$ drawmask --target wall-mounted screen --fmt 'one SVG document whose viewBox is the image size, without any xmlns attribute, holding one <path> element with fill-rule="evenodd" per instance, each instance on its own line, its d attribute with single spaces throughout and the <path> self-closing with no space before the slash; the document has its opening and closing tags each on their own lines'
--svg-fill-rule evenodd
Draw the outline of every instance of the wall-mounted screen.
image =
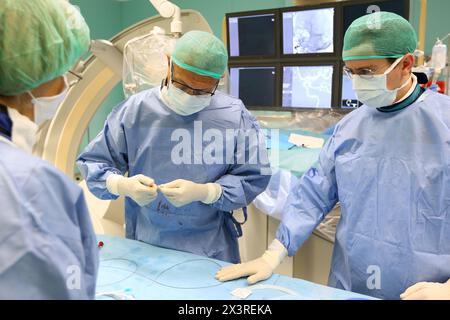
<svg viewBox="0 0 450 320">
<path fill-rule="evenodd" d="M 326 8 L 322 9 L 306 10 L 291 12 L 283 12 L 283 54 L 301 54 L 324 53 L 334 53 L 334 8 Z"/>
<path fill-rule="evenodd" d="M 262 15 L 241 16 L 228 18 L 229 38 L 230 57 L 249 56 L 268 56 L 275 55 L 275 24 L 276 14 L 260 14 Z"/>
<path fill-rule="evenodd" d="M 239 98 L 243 101 L 245 105 L 249 107 L 260 106 L 262 107 L 267 106 L 273 106 L 275 102 L 276 68 L 274 67 L 235 67 L 230 69 L 230 92 L 232 96 Z"/>
<path fill-rule="evenodd" d="M 332 102 L 333 74 L 333 66 L 291 66 L 283 68 L 282 107 L 302 108 L 331 108 Z"/>
<path fill-rule="evenodd" d="M 342 49 L 345 31 L 354 20 L 360 17 L 380 10 L 396 13 L 408 19 L 410 8 L 410 0 L 347 0 L 343 1 L 312 1 L 308 4 L 289 7 L 282 7 L 257 11 L 228 13 L 226 17 L 228 32 L 227 43 L 230 54 L 228 66 L 231 72 L 231 85 L 232 94 L 242 99 L 250 109 L 282 111 L 310 111 L 306 109 L 324 109 L 328 108 L 339 109 L 345 113 L 361 106 L 352 87 L 352 81 L 343 74 L 342 67 L 345 63 L 342 59 Z"/>
</svg>

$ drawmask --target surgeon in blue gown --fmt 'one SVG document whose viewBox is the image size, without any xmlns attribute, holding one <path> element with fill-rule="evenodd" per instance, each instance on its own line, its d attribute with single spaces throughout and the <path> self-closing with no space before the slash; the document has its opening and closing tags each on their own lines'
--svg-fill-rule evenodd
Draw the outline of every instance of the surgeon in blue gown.
<svg viewBox="0 0 450 320">
<path fill-rule="evenodd" d="M 0 299 L 94 299 L 98 264 L 98 248 L 82 190 L 66 176 L 48 163 L 31 155 L 40 126 L 50 120 L 67 92 L 67 81 L 64 75 L 69 69 L 88 49 L 90 40 L 88 27 L 77 9 L 66 1 L 40 0 L 3 0 L 0 9 L 0 134 Z"/>
<path fill-rule="evenodd" d="M 199 31 L 190 31 L 178 40 L 170 60 L 168 75 L 160 87 L 144 91 L 132 96 L 116 107 L 107 118 L 104 128 L 80 155 L 77 162 L 91 192 L 101 199 L 115 199 L 121 195 L 125 196 L 126 237 L 159 246 L 193 253 L 230 262 L 240 262 L 237 238 L 242 234 L 240 223 L 232 214 L 233 210 L 246 207 L 257 195 L 264 191 L 270 178 L 270 168 L 262 134 L 255 118 L 250 114 L 241 101 L 217 90 L 217 86 L 227 67 L 227 52 L 222 42 L 211 34 Z"/>
<path fill-rule="evenodd" d="M 343 58 L 346 65 L 345 70 L 352 79 L 354 89 L 363 106 L 344 117 L 336 126 L 332 136 L 323 147 L 317 164 L 309 169 L 294 188 L 288 199 L 282 221 L 275 239 L 261 258 L 239 265 L 234 265 L 219 271 L 217 277 L 221 282 L 249 275 L 250 284 L 268 278 L 286 255 L 293 256 L 339 200 L 341 208 L 341 219 L 337 228 L 329 282 L 330 286 L 385 299 L 450 299 L 450 97 L 422 89 L 411 71 L 414 60 L 413 53 L 417 46 L 416 34 L 408 21 L 393 13 L 380 12 L 364 16 L 354 21 L 347 31 L 344 40 Z"/>
</svg>

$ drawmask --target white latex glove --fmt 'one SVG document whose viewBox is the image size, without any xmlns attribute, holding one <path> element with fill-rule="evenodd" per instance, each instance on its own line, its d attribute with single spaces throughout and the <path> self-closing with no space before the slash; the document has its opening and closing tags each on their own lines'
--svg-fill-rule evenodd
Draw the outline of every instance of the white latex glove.
<svg viewBox="0 0 450 320">
<path fill-rule="evenodd" d="M 146 176 L 141 174 L 130 177 L 125 177 L 115 174 L 113 174 L 107 177 L 106 184 L 107 188 L 109 192 L 115 195 L 121 195 L 126 196 L 132 199 L 140 206 L 144 206 L 150 203 L 157 198 L 157 186 L 154 182 L 154 180 Z"/>
<path fill-rule="evenodd" d="M 288 254 L 287 250 L 281 242 L 276 239 L 275 238 L 262 257 L 251 261 L 250 262 L 233 265 L 223 268 L 217 272 L 215 278 L 221 282 L 237 279 L 243 277 L 248 276 L 247 281 L 250 285 L 269 278 L 277 267 L 284 259 Z"/>
<path fill-rule="evenodd" d="M 191 203 L 196 201 L 200 201 L 206 204 L 214 203 L 219 199 L 222 193 L 222 188 L 219 184 L 215 183 L 198 184 L 188 180 L 178 179 L 163 185 L 159 185 L 159 189 L 164 195 L 168 201 L 176 207 L 180 207 Z"/>
<path fill-rule="evenodd" d="M 420 282 L 410 287 L 403 293 L 399 296 L 403 300 L 450 300 L 450 280 L 445 283 L 425 282 Z"/>
</svg>

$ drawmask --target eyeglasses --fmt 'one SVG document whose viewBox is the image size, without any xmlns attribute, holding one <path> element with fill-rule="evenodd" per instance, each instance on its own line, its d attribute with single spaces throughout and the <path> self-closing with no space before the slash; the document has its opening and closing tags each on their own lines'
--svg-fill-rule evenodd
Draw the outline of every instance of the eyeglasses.
<svg viewBox="0 0 450 320">
<path fill-rule="evenodd" d="M 80 82 L 83 78 L 82 76 L 75 72 L 71 70 L 69 70 L 68 73 L 72 74 L 77 79 L 70 81 L 69 86 L 69 88 L 71 88 Z"/>
<path fill-rule="evenodd" d="M 390 73 L 400 62 L 403 58 L 404 57 L 400 57 L 391 64 L 385 68 L 385 70 L 381 73 L 376 71 L 369 68 L 365 68 L 359 69 L 358 73 L 354 73 L 351 69 L 346 66 L 343 67 L 343 71 L 346 76 L 351 79 L 352 79 L 354 75 L 357 75 L 364 79 L 371 80 L 375 75 L 386 74 Z"/>
<path fill-rule="evenodd" d="M 345 66 L 344 65 L 343 70 L 344 74 L 350 79 L 352 79 L 354 75 L 357 75 L 364 79 L 372 79 L 377 73 L 373 70 L 369 68 L 359 70 L 358 73 L 354 73 L 351 69 Z"/>
<path fill-rule="evenodd" d="M 209 95 L 213 96 L 218 88 L 219 82 L 218 80 L 212 92 L 210 91 L 205 91 L 207 90 L 193 88 L 189 86 L 174 79 L 173 74 L 173 66 L 171 66 L 171 81 L 172 85 L 173 83 L 177 84 L 177 87 L 187 93 L 194 95 Z"/>
</svg>

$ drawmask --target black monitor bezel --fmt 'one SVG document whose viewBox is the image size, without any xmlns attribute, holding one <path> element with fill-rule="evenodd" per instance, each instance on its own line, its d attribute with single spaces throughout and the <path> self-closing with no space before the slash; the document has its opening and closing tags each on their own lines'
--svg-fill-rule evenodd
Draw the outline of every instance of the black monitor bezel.
<svg viewBox="0 0 450 320">
<path fill-rule="evenodd" d="M 274 95 L 275 104 L 277 105 L 278 103 L 277 99 L 278 95 L 278 90 L 279 90 L 278 86 L 279 80 L 279 68 L 270 64 L 266 64 L 262 63 L 263 64 L 249 66 L 247 65 L 241 65 L 243 66 L 237 65 L 232 65 L 234 66 L 228 68 L 229 73 L 231 78 L 231 69 L 234 68 L 265 68 L 269 67 L 275 69 L 275 82 L 273 95 Z M 270 106 L 253 106 L 250 108 L 246 106 L 249 109 L 266 110 L 270 110 L 268 109 L 269 107 L 272 111 L 273 110 L 278 107 Z"/>
<path fill-rule="evenodd" d="M 284 67 L 298 67 L 311 66 L 316 67 L 325 66 L 329 66 L 333 67 L 332 87 L 333 89 L 335 84 L 338 65 L 337 63 L 325 62 L 310 62 L 306 61 L 301 63 L 282 63 L 280 72 L 281 84 L 281 97 L 280 106 L 281 110 L 288 111 L 300 111 L 304 110 L 308 111 L 315 110 L 325 110 L 338 109 L 336 108 L 315 108 L 293 107 L 283 106 L 282 95 L 282 87 L 284 75 Z M 334 95 L 336 94 L 335 90 L 332 90 L 331 99 L 331 105 L 336 97 Z"/>
<path fill-rule="evenodd" d="M 342 90 L 343 68 L 342 53 L 343 37 L 339 37 L 339 34 L 344 34 L 344 9 L 350 6 L 388 2 L 397 1 L 402 1 L 404 10 L 403 17 L 409 20 L 410 12 L 410 0 L 350 0 L 342 2 L 331 2 L 319 4 L 294 6 L 270 9 L 229 13 L 226 14 L 226 29 L 227 49 L 230 53 L 229 28 L 229 18 L 265 14 L 275 14 L 275 55 L 267 56 L 249 56 L 229 57 L 229 68 L 238 67 L 275 67 L 276 71 L 275 105 L 270 107 L 254 106 L 246 106 L 249 110 L 266 111 L 293 111 L 332 110 L 336 112 L 348 113 L 354 110 L 350 108 L 342 108 Z M 284 54 L 283 49 L 283 13 L 318 9 L 335 8 L 334 23 L 334 53 L 297 54 Z M 283 67 L 288 65 L 294 66 L 309 65 L 335 65 L 333 75 L 333 88 L 339 88 L 333 90 L 331 104 L 331 108 L 306 108 L 282 107 L 282 93 Z"/>
<path fill-rule="evenodd" d="M 304 6 L 299 7 L 297 6 L 295 10 L 290 9 L 293 7 L 283 8 L 279 8 L 280 14 L 280 30 L 281 34 L 280 38 L 280 54 L 281 58 L 294 58 L 296 59 L 300 57 L 305 58 L 312 58 L 321 57 L 326 58 L 335 57 L 336 55 L 338 32 L 338 22 L 336 18 L 336 14 L 337 8 L 333 5 L 327 4 L 323 4 Z M 333 26 L 333 52 L 327 53 L 320 53 L 298 54 L 288 54 L 284 53 L 284 49 L 283 37 L 284 33 L 283 18 L 283 14 L 286 13 L 304 11 L 309 11 L 321 9 L 326 9 L 329 8 L 333 8 L 335 12 L 334 11 Z"/>
<path fill-rule="evenodd" d="M 229 57 L 229 60 L 240 59 L 250 60 L 254 61 L 259 59 L 263 60 L 270 59 L 275 59 L 279 56 L 279 52 L 280 48 L 278 47 L 280 40 L 281 35 L 279 29 L 279 14 L 276 10 L 270 9 L 264 10 L 241 12 L 233 14 L 230 13 L 226 14 L 226 27 L 227 49 Z M 248 16 L 266 15 L 268 14 L 274 14 L 275 18 L 274 30 L 275 40 L 274 38 L 275 44 L 275 51 L 274 55 L 257 55 L 235 56 L 231 56 L 230 44 L 229 23 L 229 18 L 236 18 Z M 252 14 L 252 12 L 255 13 L 257 14 Z"/>
</svg>

